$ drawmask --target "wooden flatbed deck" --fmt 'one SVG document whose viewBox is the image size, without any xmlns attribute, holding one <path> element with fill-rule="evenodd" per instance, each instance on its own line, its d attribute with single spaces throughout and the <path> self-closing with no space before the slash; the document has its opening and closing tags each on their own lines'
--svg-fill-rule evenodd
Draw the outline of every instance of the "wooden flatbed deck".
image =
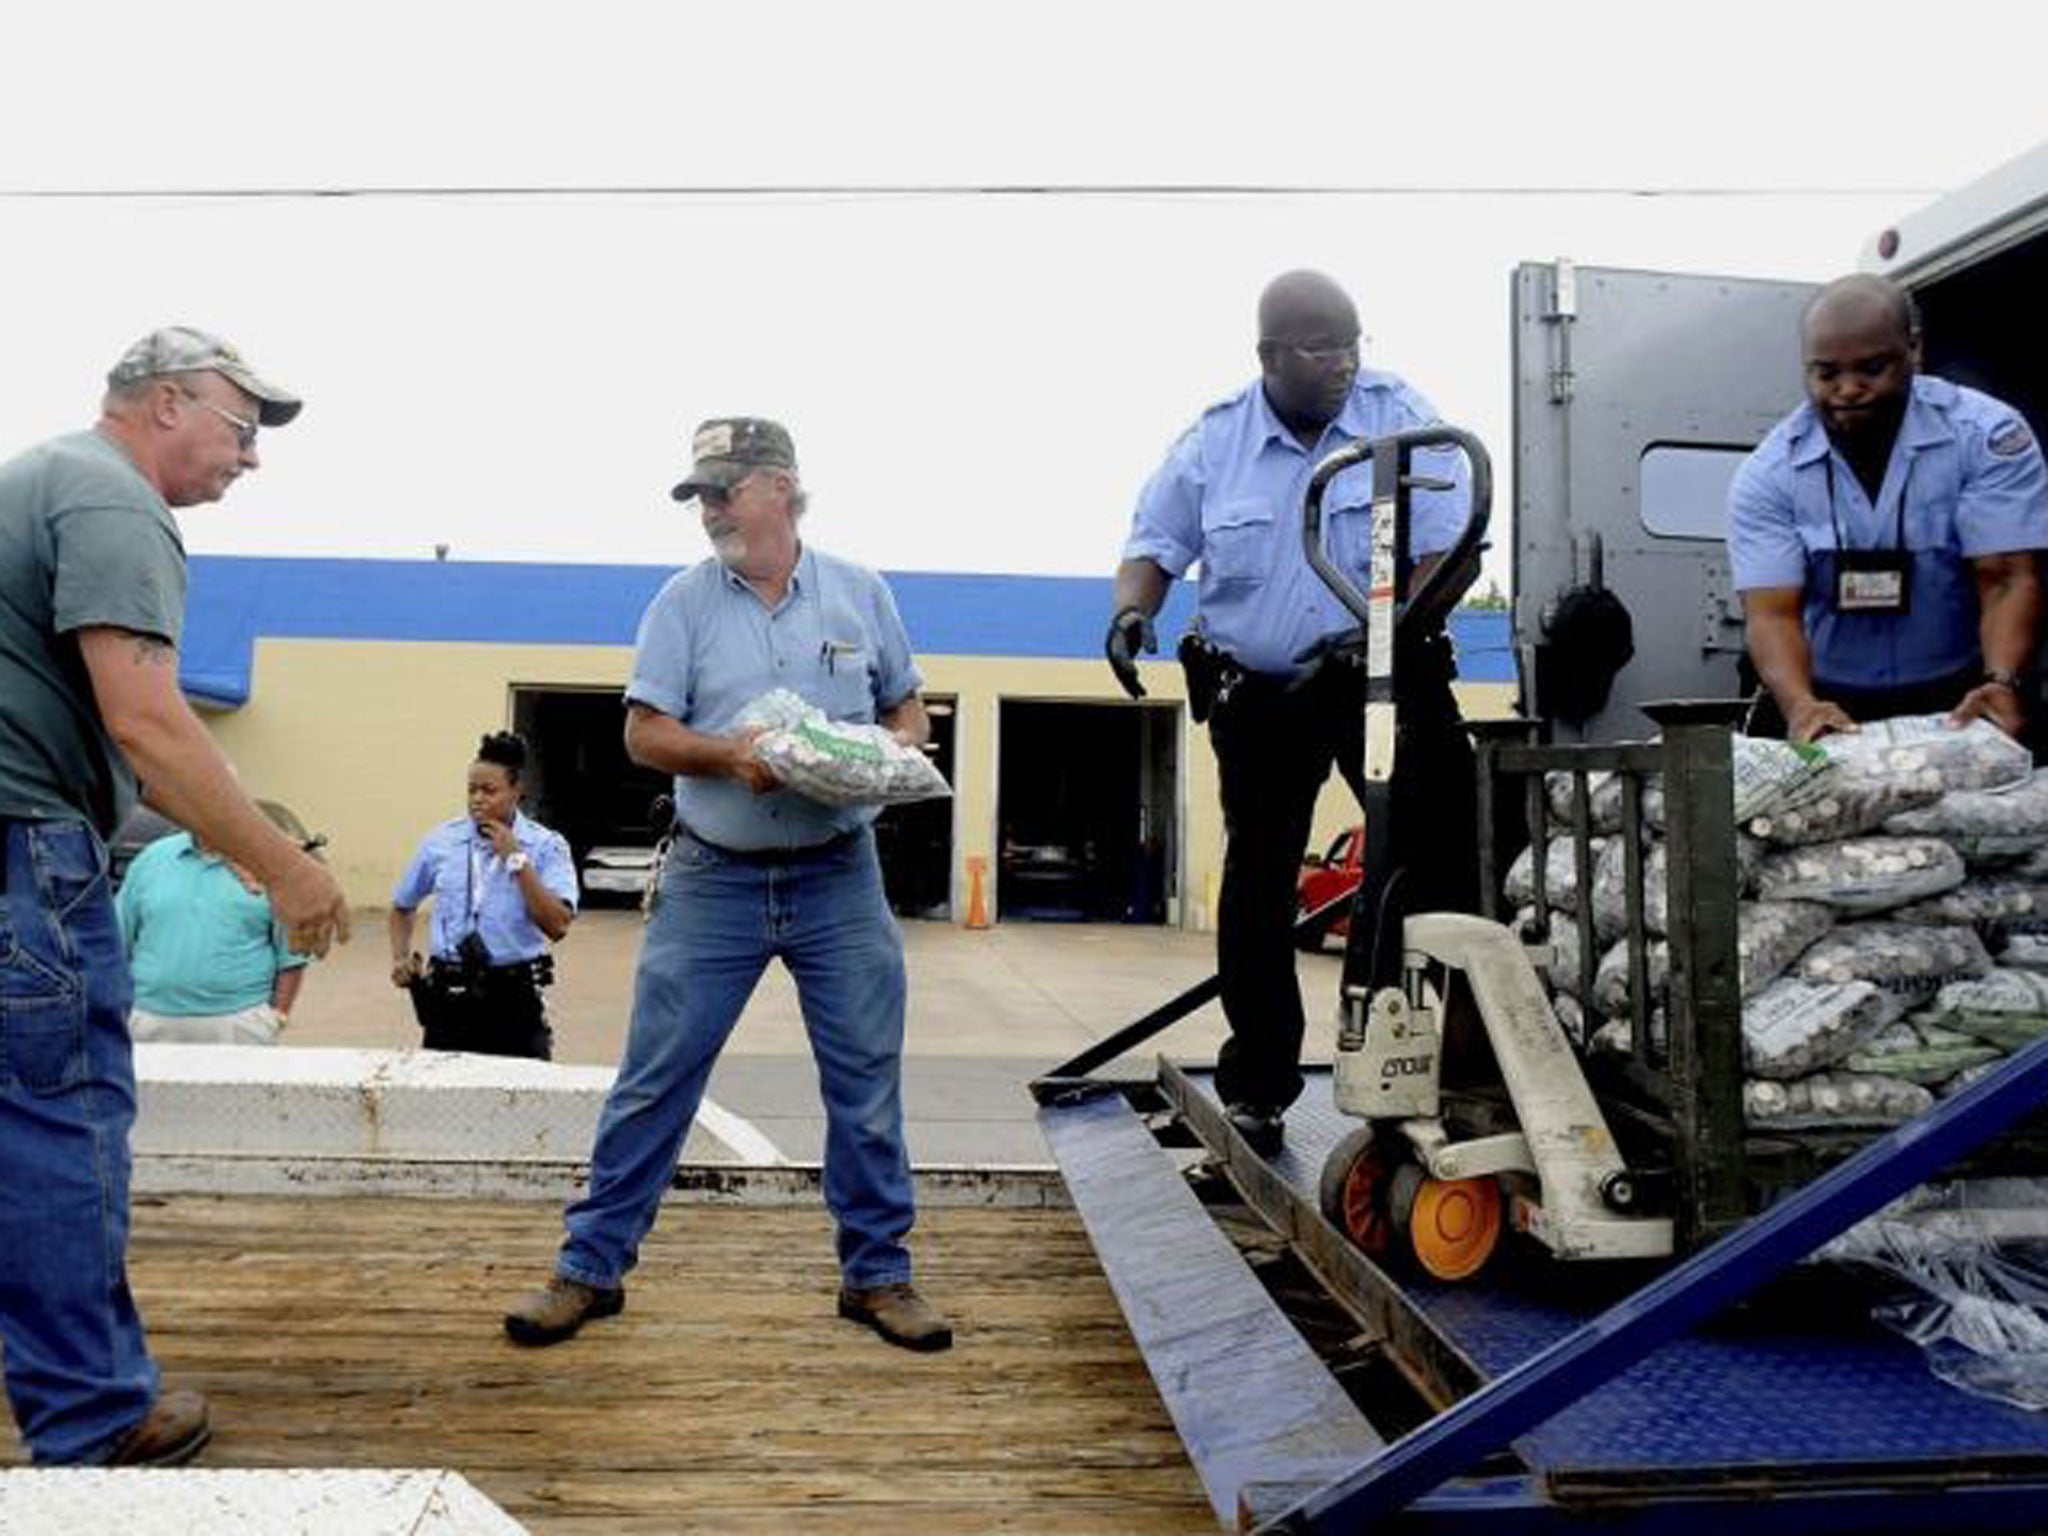
<svg viewBox="0 0 2048 1536">
<path fill-rule="evenodd" d="M 168 1383 L 209 1393 L 217 1434 L 200 1465 L 455 1468 L 534 1532 L 914 1533 L 1144 1536 L 1215 1531 L 1210 1509 L 1072 1212 L 945 1207 L 924 1212 L 914 1242 L 923 1287 L 956 1319 L 957 1346 L 941 1356 L 913 1356 L 836 1317 L 829 1223 L 820 1209 L 669 1204 L 628 1287 L 628 1309 L 560 1347 L 524 1350 L 501 1335 L 503 1305 L 546 1274 L 560 1230 L 557 1208 L 527 1201 L 182 1195 L 137 1199 L 130 1273 Z M 0 1465 L 23 1461 L 10 1442 Z"/>
</svg>

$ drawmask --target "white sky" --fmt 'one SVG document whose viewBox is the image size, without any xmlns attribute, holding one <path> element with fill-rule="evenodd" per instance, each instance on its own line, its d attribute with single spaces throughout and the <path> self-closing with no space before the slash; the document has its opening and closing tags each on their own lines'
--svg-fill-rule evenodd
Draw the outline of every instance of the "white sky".
<svg viewBox="0 0 2048 1536">
<path fill-rule="evenodd" d="M 1107 574 L 1138 486 L 1182 425 L 1252 375 L 1251 305 L 1266 278 L 1292 265 L 1324 267 L 1359 299 L 1373 362 L 1401 373 L 1492 446 L 1508 503 L 1508 279 L 1520 258 L 1814 279 L 1843 272 L 1882 225 L 2047 137 L 2048 7 L 1970 0 L 1906 10 L 1748 4 L 1427 5 L 977 4 L 363 5 L 187 4 L 35 8 L 0 25 L 13 68 L 0 99 L 0 222 L 11 364 L 0 381 L 7 450 L 88 419 L 102 373 L 130 338 L 171 319 L 217 328 L 310 402 L 301 424 L 265 439 L 266 466 L 222 504 L 183 518 L 194 551 L 421 556 L 445 540 L 457 557 L 668 562 L 700 555 L 702 536 L 666 495 L 697 417 L 733 410 L 776 414 L 795 430 L 819 542 L 886 568 Z"/>
</svg>

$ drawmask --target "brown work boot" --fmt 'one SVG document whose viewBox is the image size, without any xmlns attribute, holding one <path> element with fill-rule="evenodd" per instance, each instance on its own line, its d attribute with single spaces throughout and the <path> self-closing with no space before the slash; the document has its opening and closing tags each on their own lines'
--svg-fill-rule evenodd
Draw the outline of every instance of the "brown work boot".
<svg viewBox="0 0 2048 1536">
<path fill-rule="evenodd" d="M 135 1428 L 127 1434 L 104 1465 L 116 1467 L 175 1467 L 191 1461 L 210 1440 L 207 1399 L 197 1391 L 182 1390 L 161 1394 Z"/>
<path fill-rule="evenodd" d="M 931 1352 L 949 1349 L 953 1338 L 951 1326 L 922 1298 L 910 1283 L 887 1284 L 865 1289 L 841 1288 L 838 1301 L 839 1316 L 869 1325 L 888 1342 L 914 1351 Z"/>
<path fill-rule="evenodd" d="M 623 1287 L 597 1288 L 556 1274 L 506 1313 L 503 1320 L 505 1331 L 515 1342 L 537 1346 L 552 1344 L 572 1337 L 586 1321 L 617 1315 L 624 1307 Z"/>
</svg>

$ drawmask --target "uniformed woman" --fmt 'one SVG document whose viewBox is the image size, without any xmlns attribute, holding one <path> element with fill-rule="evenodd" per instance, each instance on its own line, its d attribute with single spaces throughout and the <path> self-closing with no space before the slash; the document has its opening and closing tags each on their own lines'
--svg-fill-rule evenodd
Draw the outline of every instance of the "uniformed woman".
<svg viewBox="0 0 2048 1536">
<path fill-rule="evenodd" d="M 520 785 L 528 751 L 524 740 L 514 732 L 485 734 L 467 776 L 467 814 L 442 823 L 427 834 L 394 888 L 389 923 L 393 984 L 409 990 L 427 1048 L 548 1059 L 552 1044 L 541 991 L 553 978 L 548 944 L 564 937 L 576 913 L 577 884 L 571 852 L 564 838 L 519 812 Z M 413 949 L 416 909 L 432 895 L 431 955 L 425 959 Z"/>
</svg>

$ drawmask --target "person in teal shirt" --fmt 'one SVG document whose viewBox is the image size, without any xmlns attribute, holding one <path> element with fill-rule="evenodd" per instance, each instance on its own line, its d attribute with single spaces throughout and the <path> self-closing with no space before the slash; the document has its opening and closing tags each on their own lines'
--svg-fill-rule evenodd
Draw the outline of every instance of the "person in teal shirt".
<svg viewBox="0 0 2048 1536">
<path fill-rule="evenodd" d="M 182 832 L 152 842 L 133 861 L 117 895 L 116 907 L 135 982 L 135 1006 L 130 1015 L 130 1033 L 137 1042 L 272 1044 L 285 1026 L 301 987 L 309 957 L 293 952 L 261 886 L 224 856 Z"/>
</svg>

